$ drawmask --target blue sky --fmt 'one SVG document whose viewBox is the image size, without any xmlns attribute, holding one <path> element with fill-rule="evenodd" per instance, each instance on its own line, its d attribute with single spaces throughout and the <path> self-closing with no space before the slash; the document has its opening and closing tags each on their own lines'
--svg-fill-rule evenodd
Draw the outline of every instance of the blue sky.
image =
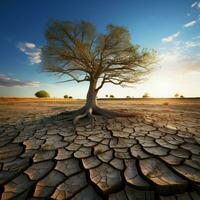
<svg viewBox="0 0 200 200">
<path fill-rule="evenodd" d="M 200 1 L 186 0 L 113 0 L 108 1 L 104 0 L 75 0 L 71 1 L 67 0 L 45 0 L 41 1 L 37 0 L 32 1 L 18 0 L 0 0 L 0 25 L 1 29 L 0 34 L 0 96 L 33 96 L 36 91 L 43 89 L 49 91 L 50 95 L 54 97 L 61 97 L 65 94 L 71 95 L 77 98 L 84 98 L 87 91 L 87 84 L 65 83 L 61 84 L 57 83 L 58 79 L 50 74 L 43 73 L 41 67 L 40 48 L 45 44 L 44 33 L 49 19 L 68 20 L 74 21 L 87 20 L 95 24 L 99 32 L 105 31 L 105 26 L 109 23 L 126 26 L 131 34 L 132 42 L 139 44 L 143 47 L 152 48 L 158 51 L 159 57 L 159 67 L 152 73 L 147 81 L 132 88 L 123 88 L 107 84 L 97 96 L 102 97 L 106 94 L 113 94 L 119 97 L 132 96 L 139 97 L 145 92 L 149 92 L 151 96 L 159 97 L 172 96 L 176 91 L 185 96 L 200 96 L 200 90 L 197 89 L 200 82 Z"/>
</svg>

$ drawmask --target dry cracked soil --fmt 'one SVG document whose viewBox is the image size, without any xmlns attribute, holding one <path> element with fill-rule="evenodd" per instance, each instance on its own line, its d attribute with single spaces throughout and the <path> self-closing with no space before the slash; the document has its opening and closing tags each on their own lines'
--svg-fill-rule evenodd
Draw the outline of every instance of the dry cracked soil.
<svg viewBox="0 0 200 200">
<path fill-rule="evenodd" d="M 156 199 L 165 200 L 200 200 L 200 100 L 164 100 L 160 101 L 152 100 L 146 101 L 140 100 L 136 101 L 110 100 L 100 101 L 101 106 L 107 108 L 138 113 L 136 117 L 117 118 L 107 119 L 98 116 L 93 127 L 83 122 L 74 130 L 71 123 L 57 115 L 66 110 L 70 110 L 80 107 L 84 102 L 80 100 L 62 101 L 51 101 L 4 99 L 0 101 L 0 196 L 1 200 L 10 199 L 29 199 L 33 200 L 40 199 L 53 199 L 94 200 L 98 199 L 121 200 L 152 200 Z M 167 106 L 165 101 L 169 102 Z"/>
</svg>

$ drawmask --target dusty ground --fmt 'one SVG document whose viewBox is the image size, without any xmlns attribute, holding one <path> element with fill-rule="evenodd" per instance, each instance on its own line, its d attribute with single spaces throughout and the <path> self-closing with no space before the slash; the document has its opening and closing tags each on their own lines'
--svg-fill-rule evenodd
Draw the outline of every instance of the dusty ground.
<svg viewBox="0 0 200 200">
<path fill-rule="evenodd" d="M 148 112 L 152 111 L 157 112 L 173 112 L 171 113 L 177 112 L 182 113 L 182 112 L 186 113 L 199 114 L 200 112 L 200 98 L 198 99 L 146 99 L 124 100 L 99 100 L 98 103 L 100 106 L 108 109 L 112 109 L 123 110 L 133 112 Z M 18 113 L 49 112 L 54 111 L 58 111 L 71 110 L 76 109 L 84 105 L 85 100 L 81 100 L 71 99 L 73 100 L 46 98 L 42 99 L 34 98 L 6 98 L 0 97 L 0 108 L 1 116 L 9 116 L 10 112 Z"/>
<path fill-rule="evenodd" d="M 84 100 L 44 99 L 38 99 L 0 98 L 0 193 L 2 199 L 114 199 L 182 199 L 192 200 L 200 198 L 200 99 L 158 99 L 114 100 L 99 100 L 99 105 L 104 108 L 140 114 L 139 117 L 110 119 L 106 120 L 99 117 L 93 128 L 88 125 L 81 124 L 74 132 L 71 123 L 56 116 L 62 111 L 75 109 L 84 104 Z"/>
</svg>

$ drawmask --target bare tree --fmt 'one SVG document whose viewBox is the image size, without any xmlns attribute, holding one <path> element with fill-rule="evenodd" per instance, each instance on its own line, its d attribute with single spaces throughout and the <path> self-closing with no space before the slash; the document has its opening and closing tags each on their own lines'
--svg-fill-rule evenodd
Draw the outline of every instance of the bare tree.
<svg viewBox="0 0 200 200">
<path fill-rule="evenodd" d="M 156 60 L 156 52 L 153 50 L 141 49 L 139 45 L 133 45 L 131 42 L 130 35 L 127 29 L 123 27 L 111 25 L 107 25 L 106 33 L 103 34 L 97 33 L 94 25 L 88 22 L 82 21 L 79 23 L 75 23 L 68 21 L 51 21 L 48 26 L 45 35 L 47 43 L 42 49 L 43 67 L 46 72 L 51 72 L 57 75 L 67 75 L 67 80 L 62 82 L 76 81 L 77 83 L 88 81 L 89 85 L 85 106 L 78 110 L 70 112 L 70 118 L 74 119 L 74 124 L 81 118 L 88 116 L 92 119 L 93 114 L 98 114 L 106 116 L 111 116 L 117 113 L 98 108 L 96 97 L 99 90 L 107 83 L 112 83 L 116 85 L 126 86 L 141 81 L 152 69 L 152 67 Z"/>
</svg>

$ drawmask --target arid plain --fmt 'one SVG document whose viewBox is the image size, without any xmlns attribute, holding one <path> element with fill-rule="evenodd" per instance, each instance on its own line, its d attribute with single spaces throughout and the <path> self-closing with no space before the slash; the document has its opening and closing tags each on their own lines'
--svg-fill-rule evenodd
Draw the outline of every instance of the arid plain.
<svg viewBox="0 0 200 200">
<path fill-rule="evenodd" d="M 114 199 L 163 199 L 180 199 L 196 200 L 200 198 L 200 99 L 128 99 L 98 100 L 98 104 L 103 108 L 131 113 L 135 113 L 135 117 L 130 117 L 106 119 L 97 116 L 93 127 L 83 120 L 74 131 L 72 124 L 64 119 L 59 113 L 70 110 L 76 109 L 84 105 L 84 100 L 80 100 L 21 98 L 0 98 L 0 185 L 1 199 Z"/>
</svg>

